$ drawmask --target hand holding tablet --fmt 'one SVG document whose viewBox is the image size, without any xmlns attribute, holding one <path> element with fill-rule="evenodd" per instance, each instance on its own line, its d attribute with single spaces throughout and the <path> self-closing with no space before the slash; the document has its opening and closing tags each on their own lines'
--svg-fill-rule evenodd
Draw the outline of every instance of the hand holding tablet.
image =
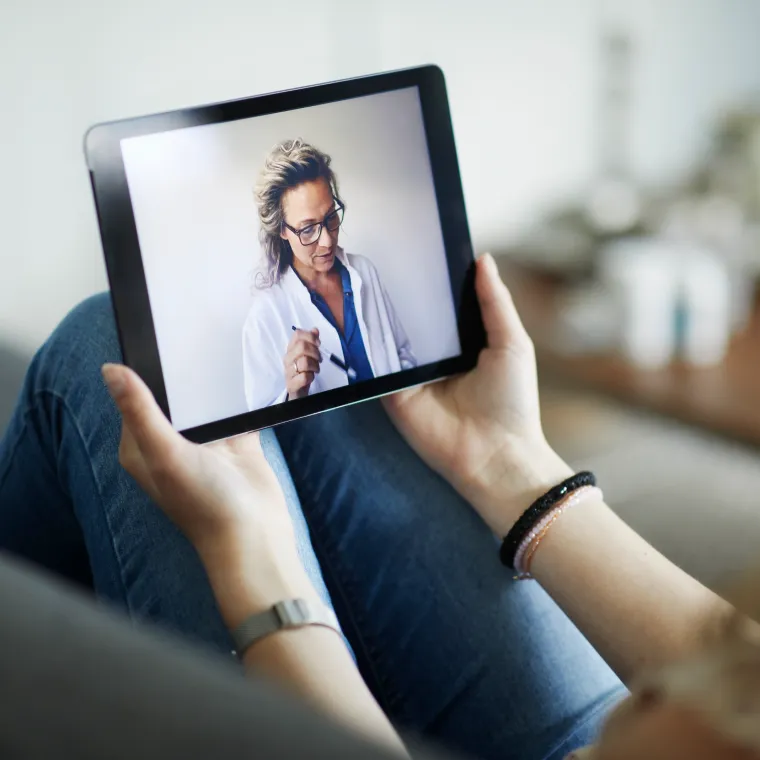
<svg viewBox="0 0 760 760">
<path fill-rule="evenodd" d="M 190 439 L 201 442 L 234 435 L 455 374 L 473 368 L 484 339 L 473 287 L 473 259 L 443 77 L 437 67 L 423 67 L 225 103 L 99 125 L 87 132 L 86 148 L 112 295 L 125 361 L 143 378 L 174 427 Z"/>
</svg>

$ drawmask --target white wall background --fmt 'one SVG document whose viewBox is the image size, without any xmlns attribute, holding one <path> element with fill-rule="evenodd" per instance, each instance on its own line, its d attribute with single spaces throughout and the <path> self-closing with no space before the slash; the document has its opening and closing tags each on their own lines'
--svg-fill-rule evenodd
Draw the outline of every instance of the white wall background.
<svg viewBox="0 0 760 760">
<path fill-rule="evenodd" d="M 421 365 L 457 355 L 460 351 L 455 313 L 417 90 L 410 89 L 247 120 L 164 133 L 122 141 L 122 146 L 173 423 L 181 429 L 247 412 L 243 388 L 242 326 L 257 289 L 250 287 L 260 258 L 257 215 L 252 190 L 267 154 L 274 144 L 299 135 L 331 155 L 347 210 L 338 242 L 350 253 L 364 254 L 375 264 Z"/>
<path fill-rule="evenodd" d="M 598 34 L 603 13 L 628 20 L 640 54 L 635 76 L 636 106 L 632 128 L 634 170 L 646 181 L 666 181 L 685 169 L 704 148 L 706 130 L 715 112 L 760 88 L 760 0 L 504 0 L 323 0 L 318 7 L 305 0 L 291 0 L 286 4 L 260 0 L 69 0 L 0 0 L 0 91 L 4 116 L 0 123 L 0 338 L 30 349 L 41 341 L 70 306 L 105 286 L 104 268 L 81 148 L 82 133 L 93 122 L 235 97 L 407 65 L 437 61 L 446 71 L 468 207 L 478 250 L 505 242 L 551 202 L 580 193 L 593 173 Z"/>
</svg>

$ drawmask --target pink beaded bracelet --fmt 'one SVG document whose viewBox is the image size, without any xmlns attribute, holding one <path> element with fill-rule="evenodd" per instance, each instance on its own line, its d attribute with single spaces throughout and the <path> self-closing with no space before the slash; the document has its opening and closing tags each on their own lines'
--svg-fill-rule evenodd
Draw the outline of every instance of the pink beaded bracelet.
<svg viewBox="0 0 760 760">
<path fill-rule="evenodd" d="M 592 486 L 584 486 L 569 494 L 537 522 L 521 542 L 515 554 L 514 566 L 517 574 L 514 579 L 523 580 L 531 579 L 530 568 L 531 560 L 541 541 L 554 523 L 566 510 L 591 497 L 603 499 L 602 491 L 598 487 Z"/>
</svg>

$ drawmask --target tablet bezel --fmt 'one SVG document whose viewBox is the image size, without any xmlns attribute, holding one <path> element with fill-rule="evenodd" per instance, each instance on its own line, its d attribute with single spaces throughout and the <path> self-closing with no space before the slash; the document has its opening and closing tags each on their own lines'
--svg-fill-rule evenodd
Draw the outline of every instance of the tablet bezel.
<svg viewBox="0 0 760 760">
<path fill-rule="evenodd" d="M 117 328 L 125 363 L 144 379 L 164 413 L 171 418 L 136 227 L 120 145 L 122 139 L 171 130 L 244 119 L 412 87 L 418 88 L 462 351 L 459 356 L 249 412 L 179 431 L 189 440 L 201 443 L 233 436 L 387 394 L 409 387 L 472 369 L 486 340 L 474 289 L 474 260 L 443 72 L 437 66 L 429 65 L 236 100 L 100 124 L 90 128 L 85 137 L 85 151 L 96 207 Z"/>
</svg>

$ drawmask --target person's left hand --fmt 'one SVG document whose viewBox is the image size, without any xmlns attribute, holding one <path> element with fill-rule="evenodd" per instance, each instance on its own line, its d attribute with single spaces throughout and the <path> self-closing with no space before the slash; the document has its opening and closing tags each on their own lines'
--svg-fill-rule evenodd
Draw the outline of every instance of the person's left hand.
<svg viewBox="0 0 760 760">
<path fill-rule="evenodd" d="M 103 376 L 122 416 L 120 462 L 146 492 L 178 526 L 195 547 L 205 566 L 223 613 L 235 618 L 235 612 L 223 600 L 234 592 L 233 608 L 238 604 L 244 607 L 260 602 L 263 607 L 293 595 L 291 591 L 310 593 L 311 588 L 297 554 L 293 529 L 282 490 L 262 450 L 258 434 L 253 433 L 203 446 L 193 444 L 176 432 L 158 406 L 149 390 L 135 372 L 121 365 L 104 365 Z"/>
</svg>

